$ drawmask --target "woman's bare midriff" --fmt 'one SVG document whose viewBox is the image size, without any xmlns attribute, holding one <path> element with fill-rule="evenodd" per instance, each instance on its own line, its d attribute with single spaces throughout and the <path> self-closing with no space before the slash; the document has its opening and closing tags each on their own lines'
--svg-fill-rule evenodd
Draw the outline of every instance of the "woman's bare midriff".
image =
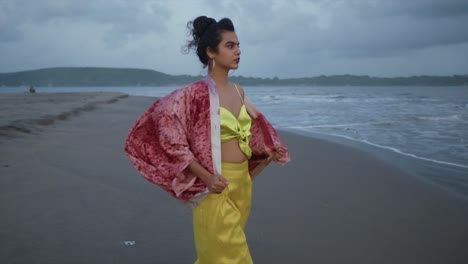
<svg viewBox="0 0 468 264">
<path fill-rule="evenodd" d="M 223 162 L 232 163 L 241 163 L 248 159 L 247 158 L 240 148 L 239 143 L 237 139 L 233 139 L 229 141 L 221 144 L 221 154 L 222 160 Z"/>
</svg>

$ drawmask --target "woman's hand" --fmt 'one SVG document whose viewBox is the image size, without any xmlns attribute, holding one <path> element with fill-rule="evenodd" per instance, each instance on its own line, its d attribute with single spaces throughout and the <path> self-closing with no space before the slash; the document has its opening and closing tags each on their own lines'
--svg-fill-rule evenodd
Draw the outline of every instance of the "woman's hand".
<svg viewBox="0 0 468 264">
<path fill-rule="evenodd" d="M 228 184 L 228 181 L 221 175 L 214 175 L 212 174 L 202 166 L 195 159 L 189 164 L 188 168 L 191 172 L 199 177 L 207 186 L 208 190 L 212 193 L 221 193 L 225 188 Z"/>
<path fill-rule="evenodd" d="M 276 162 L 283 158 L 287 153 L 288 149 L 284 147 L 278 145 L 276 146 L 275 147 L 275 151 L 270 150 L 266 150 L 268 157 L 265 159 L 259 164 L 257 166 L 250 174 L 252 178 L 252 180 L 260 174 L 271 162 L 271 161 L 275 161 Z"/>
<path fill-rule="evenodd" d="M 266 160 L 267 163 L 274 161 L 276 162 L 283 158 L 286 154 L 287 152 L 287 148 L 278 145 L 276 146 L 275 147 L 275 151 L 269 150 L 267 151 L 268 157 Z"/>
<path fill-rule="evenodd" d="M 217 175 L 215 174 L 211 176 L 206 184 L 207 184 L 207 187 L 211 193 L 222 193 L 222 192 L 226 187 L 229 183 L 228 182 L 222 175 Z"/>
<path fill-rule="evenodd" d="M 276 161 L 277 161 L 285 157 L 288 151 L 288 149 L 287 148 L 278 146 L 276 149 L 276 152 L 275 152 L 273 160 Z"/>
</svg>

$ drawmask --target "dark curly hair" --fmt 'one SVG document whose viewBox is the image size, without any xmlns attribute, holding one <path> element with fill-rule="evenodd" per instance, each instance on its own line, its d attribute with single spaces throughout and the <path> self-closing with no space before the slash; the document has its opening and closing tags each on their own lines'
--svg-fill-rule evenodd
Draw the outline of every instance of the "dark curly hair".
<svg viewBox="0 0 468 264">
<path fill-rule="evenodd" d="M 215 19 L 204 16 L 198 16 L 195 20 L 187 22 L 187 28 L 190 32 L 190 35 L 194 38 L 188 41 L 185 51 L 187 53 L 192 49 L 196 50 L 196 54 L 198 55 L 199 59 L 203 65 L 204 69 L 208 64 L 209 59 L 207 54 L 207 50 L 208 46 L 213 52 L 218 52 L 218 46 L 222 38 L 221 34 L 225 31 L 235 32 L 235 30 L 232 21 L 228 18 L 223 18 L 217 23 Z"/>
</svg>

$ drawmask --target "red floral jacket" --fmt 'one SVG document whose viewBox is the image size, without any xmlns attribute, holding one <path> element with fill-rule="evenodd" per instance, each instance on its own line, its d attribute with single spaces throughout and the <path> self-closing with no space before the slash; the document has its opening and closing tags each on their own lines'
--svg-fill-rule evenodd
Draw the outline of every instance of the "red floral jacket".
<svg viewBox="0 0 468 264">
<path fill-rule="evenodd" d="M 203 200 L 209 194 L 206 184 L 188 170 L 188 166 L 194 158 L 211 173 L 221 174 L 221 153 L 219 100 L 214 81 L 209 76 L 204 79 L 176 90 L 165 97 L 159 99 L 140 116 L 131 129 L 126 140 L 124 150 L 137 171 L 149 181 L 157 185 L 181 202 L 193 208 Z M 249 171 L 251 171 L 267 157 L 269 151 L 274 151 L 276 146 L 286 147 L 282 142 L 274 128 L 246 97 L 244 101 L 248 112 L 252 119 L 250 146 L 252 150 L 252 156 L 249 162 Z M 282 166 L 290 160 L 289 153 L 276 162 Z"/>
</svg>

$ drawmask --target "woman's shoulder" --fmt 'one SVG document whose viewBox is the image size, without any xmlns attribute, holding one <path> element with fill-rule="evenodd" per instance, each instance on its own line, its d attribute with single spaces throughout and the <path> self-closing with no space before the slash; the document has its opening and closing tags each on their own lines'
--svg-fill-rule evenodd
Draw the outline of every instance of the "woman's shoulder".
<svg viewBox="0 0 468 264">
<path fill-rule="evenodd" d="M 242 91 L 243 93 L 243 89 L 242 85 L 236 82 L 235 82 L 232 84 L 240 90 L 238 91 Z"/>
<path fill-rule="evenodd" d="M 168 95 L 167 101 L 172 101 L 176 103 L 192 104 L 199 101 L 203 101 L 209 99 L 208 85 L 202 80 L 200 80 L 195 82 L 182 86 L 173 91 Z"/>
<path fill-rule="evenodd" d="M 188 109 L 192 107 L 196 107 L 201 102 L 205 101 L 209 98 L 207 90 L 205 84 L 200 80 L 190 84 L 184 85 L 174 90 L 165 96 L 160 98 L 155 101 L 153 109 L 158 111 L 165 112 L 179 112 L 184 108 Z"/>
<path fill-rule="evenodd" d="M 207 85 L 202 81 L 204 80 L 199 80 L 189 84 L 186 84 L 174 90 L 167 96 L 172 97 L 176 96 L 176 97 L 189 95 L 198 92 L 202 89 L 206 89 Z"/>
<path fill-rule="evenodd" d="M 185 92 L 189 92 L 194 90 L 205 89 L 208 87 L 206 82 L 202 79 L 185 85 L 178 89 L 180 91 Z"/>
<path fill-rule="evenodd" d="M 245 95 L 243 87 L 239 84 L 237 83 L 233 83 L 234 87 L 238 90 L 242 97 L 243 99 L 244 97 L 244 93 Z"/>
</svg>

